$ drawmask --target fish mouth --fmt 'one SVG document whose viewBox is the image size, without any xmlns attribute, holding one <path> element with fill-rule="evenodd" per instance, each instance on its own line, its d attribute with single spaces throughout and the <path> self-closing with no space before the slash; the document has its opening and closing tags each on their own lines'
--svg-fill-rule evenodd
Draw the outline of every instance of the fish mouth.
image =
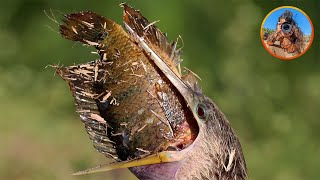
<svg viewBox="0 0 320 180">
<path fill-rule="evenodd" d="M 199 133 L 199 126 L 190 108 L 184 98 L 176 88 L 171 84 L 169 85 L 174 87 L 171 88 L 176 95 L 182 108 L 182 112 L 185 120 L 176 125 L 174 129 L 175 135 L 173 139 L 166 142 L 165 143 L 161 148 L 166 151 L 179 151 L 183 150 L 187 148 L 194 142 L 197 137 Z M 165 76 L 164 74 L 160 72 L 161 76 Z M 163 77 L 164 80 L 167 77 Z M 169 81 L 167 78 L 166 80 Z"/>
</svg>

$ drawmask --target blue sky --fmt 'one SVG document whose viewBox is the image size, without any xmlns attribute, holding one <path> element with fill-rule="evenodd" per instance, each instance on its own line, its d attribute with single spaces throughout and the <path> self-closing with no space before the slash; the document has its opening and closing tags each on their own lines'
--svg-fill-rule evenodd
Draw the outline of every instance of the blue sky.
<svg viewBox="0 0 320 180">
<path fill-rule="evenodd" d="M 279 9 L 270 14 L 269 16 L 266 20 L 263 26 L 264 28 L 275 29 L 278 21 L 279 16 L 286 10 L 290 10 L 293 14 L 293 18 L 296 22 L 304 34 L 305 35 L 310 35 L 312 30 L 311 24 L 309 23 L 308 19 L 304 14 L 299 11 L 295 9 L 289 8 L 281 8 L 283 9 Z"/>
</svg>

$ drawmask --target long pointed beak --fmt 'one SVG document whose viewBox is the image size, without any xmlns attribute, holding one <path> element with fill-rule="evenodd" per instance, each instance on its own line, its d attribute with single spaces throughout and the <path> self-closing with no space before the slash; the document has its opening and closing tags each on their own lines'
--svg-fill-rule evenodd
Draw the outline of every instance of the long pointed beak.
<svg viewBox="0 0 320 180">
<path fill-rule="evenodd" d="M 143 37 L 139 37 L 134 31 L 131 27 L 124 22 L 124 24 L 126 28 L 129 32 L 135 39 L 137 43 L 141 46 L 157 66 L 164 74 L 174 86 L 180 93 L 183 97 L 187 103 L 187 105 L 191 108 L 195 107 L 194 95 L 194 91 L 191 88 L 191 87 L 186 84 L 181 78 L 177 76 L 163 60 L 150 48 L 146 42 Z M 190 110 L 193 112 L 193 109 Z"/>
<path fill-rule="evenodd" d="M 163 163 L 174 162 L 182 160 L 185 156 L 190 148 L 190 145 L 189 147 L 181 151 L 165 151 L 147 156 L 140 159 L 136 159 L 122 162 L 117 162 L 109 164 L 102 165 L 89 169 L 73 173 L 73 175 L 79 175 L 90 174 L 100 172 L 110 171 L 111 170 L 123 168 L 127 168 L 139 166 L 154 164 Z"/>
</svg>

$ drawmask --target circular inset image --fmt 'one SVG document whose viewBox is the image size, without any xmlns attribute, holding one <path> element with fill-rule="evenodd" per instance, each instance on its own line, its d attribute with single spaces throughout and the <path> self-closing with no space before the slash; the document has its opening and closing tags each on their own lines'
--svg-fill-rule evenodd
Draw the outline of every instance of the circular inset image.
<svg viewBox="0 0 320 180">
<path fill-rule="evenodd" d="M 262 43 L 267 51 L 274 56 L 281 59 L 286 60 L 291 60 L 296 58 L 304 54 L 312 44 L 314 34 L 314 30 L 313 25 L 310 19 L 306 13 L 299 9 L 295 7 L 291 6 L 282 6 L 271 11 L 265 18 L 262 23 L 260 33 Z"/>
</svg>

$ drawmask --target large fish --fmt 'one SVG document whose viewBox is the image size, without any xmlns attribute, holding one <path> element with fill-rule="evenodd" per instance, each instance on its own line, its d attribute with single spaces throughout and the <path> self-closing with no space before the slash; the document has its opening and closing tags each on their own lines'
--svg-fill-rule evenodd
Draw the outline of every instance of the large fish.
<svg viewBox="0 0 320 180">
<path fill-rule="evenodd" d="M 180 56 L 181 52 L 177 47 L 177 42 L 169 43 L 165 34 L 156 27 L 155 23 L 151 23 L 137 11 L 125 4 L 121 4 L 124 8 L 124 24 L 127 32 L 118 24 L 113 21 L 92 12 L 80 12 L 66 15 L 60 27 L 60 33 L 67 39 L 80 42 L 96 48 L 100 58 L 87 63 L 64 67 L 54 66 L 57 72 L 69 85 L 76 103 L 76 109 L 95 148 L 106 156 L 115 159 L 114 163 L 105 165 L 79 172 L 74 174 L 86 174 L 120 168 L 129 168 L 139 179 L 180 179 L 195 178 L 226 179 L 230 178 L 243 179 L 247 176 L 245 162 L 239 141 L 233 132 L 226 118 L 214 103 L 208 98 L 203 95 L 197 83 L 196 75 L 190 71 L 184 75 L 181 74 L 180 65 Z"/>
</svg>

